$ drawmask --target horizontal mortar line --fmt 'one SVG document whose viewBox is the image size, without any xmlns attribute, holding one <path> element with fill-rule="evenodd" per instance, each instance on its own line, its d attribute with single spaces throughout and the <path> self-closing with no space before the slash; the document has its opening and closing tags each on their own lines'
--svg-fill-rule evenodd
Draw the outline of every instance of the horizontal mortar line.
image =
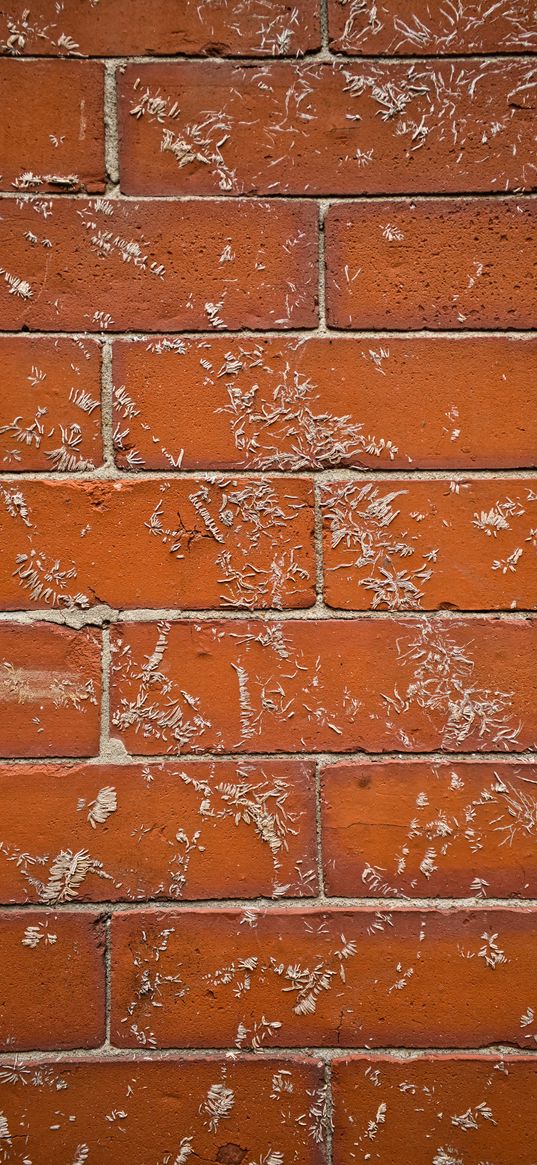
<svg viewBox="0 0 537 1165">
<path fill-rule="evenodd" d="M 49 339 L 75 339 L 98 343 L 120 341 L 140 342 L 146 339 L 150 342 L 159 338 L 186 340 L 233 339 L 278 339 L 282 341 L 298 339 L 297 347 L 311 339 L 339 339 L 343 338 L 364 340 L 393 339 L 451 339 L 502 338 L 508 340 L 529 340 L 537 338 L 536 324 L 523 328 L 510 328 L 484 327 L 477 329 L 454 329 L 448 326 L 434 329 L 380 328 L 363 330 L 330 325 L 325 328 L 320 325 L 290 330 L 260 329 L 256 331 L 241 326 L 209 332 L 202 329 L 196 331 L 170 328 L 142 334 L 139 329 L 111 331 L 67 332 L 61 330 L 45 332 L 25 325 L 22 330 L 3 329 L 0 320 L 0 338 Z M 313 268 L 317 270 L 316 260 Z"/>
<path fill-rule="evenodd" d="M 276 1046 L 239 1049 L 232 1045 L 204 1048 L 181 1047 L 141 1049 L 118 1046 L 107 1041 L 96 1048 L 76 1048 L 64 1050 L 37 1049 L 26 1051 L 6 1050 L 0 1053 L 0 1068 L 15 1065 L 31 1064 L 38 1061 L 68 1067 L 73 1063 L 116 1062 L 131 1062 L 144 1063 L 174 1061 L 178 1056 L 183 1060 L 231 1059 L 238 1062 L 255 1060 L 272 1062 L 280 1060 L 319 1059 L 328 1063 L 339 1058 L 367 1057 L 375 1059 L 379 1057 L 398 1062 L 425 1059 L 429 1057 L 442 1058 L 448 1061 L 473 1057 L 492 1061 L 507 1058 L 537 1061 L 537 1048 L 522 1048 L 513 1044 L 497 1043 L 478 1046 L 473 1045 L 444 1047 L 372 1046 Z"/>
<path fill-rule="evenodd" d="M 448 914 L 460 911 L 486 912 L 491 909 L 512 913 L 537 912 L 537 898 L 465 897 L 415 897 L 369 898 L 317 895 L 310 897 L 304 896 L 276 897 L 260 896 L 253 898 L 222 897 L 199 899 L 154 898 L 83 901 L 75 900 L 63 903 L 25 902 L 0 902 L 0 914 L 16 914 L 27 915 L 33 913 L 54 914 L 84 913 L 97 917 L 122 913 L 177 913 L 200 912 L 221 914 L 227 911 L 242 911 L 265 916 L 285 914 L 292 908 L 296 909 L 298 920 L 310 910 L 329 914 L 330 910 L 356 912 L 393 912 L 397 914 L 413 912 L 434 911 Z"/>
<path fill-rule="evenodd" d="M 105 199 L 114 203 L 136 204 L 162 202 L 183 204 L 189 202 L 214 202 L 231 204 L 243 201 L 254 203 L 273 202 L 325 202 L 329 205 L 352 204 L 363 202 L 396 203 L 441 201 L 445 200 L 480 201 L 487 199 L 510 201 L 536 201 L 537 193 L 534 189 L 518 188 L 507 190 L 440 192 L 362 193 L 342 194 L 326 192 L 279 193 L 255 191 L 222 195 L 211 192 L 200 194 L 178 192 L 174 194 L 158 193 L 140 195 L 125 193 L 119 185 L 113 193 L 88 193 L 83 191 L 57 190 L 28 190 L 0 191 L 0 200 L 15 202 L 22 199 L 29 204 L 36 199 L 50 199 L 61 202 L 67 199 L 84 202 Z"/>
<path fill-rule="evenodd" d="M 532 51 L 531 47 L 519 52 L 507 49 L 498 49 L 491 52 L 442 52 L 428 54 L 381 52 L 374 54 L 352 53 L 330 45 L 302 50 L 292 55 L 282 54 L 275 56 L 269 54 L 243 53 L 239 55 L 176 52 L 166 54 L 119 56 L 110 54 L 78 53 L 65 54 L 45 53 L 39 55 L 11 53 L 2 54 L 2 61 L 12 60 L 21 63 L 37 63 L 46 61 L 82 63 L 86 60 L 107 63 L 120 67 L 135 64 L 149 64 L 155 66 L 161 64 L 183 62 L 187 63 L 224 64 L 239 67 L 243 64 L 252 67 L 274 66 L 279 63 L 292 65 L 298 68 L 304 63 L 311 64 L 324 62 L 359 68 L 361 64 L 371 64 L 379 61 L 396 63 L 414 61 L 425 64 L 434 61 L 444 61 L 466 63 L 501 60 L 532 64 L 537 54 L 537 46 Z"/>
<path fill-rule="evenodd" d="M 24 608 L 0 611 L 0 621 L 51 620 L 80 615 L 82 619 L 91 620 L 92 612 L 96 613 L 99 621 L 107 622 L 113 619 L 120 623 L 153 622 L 166 621 L 171 623 L 184 621 L 189 623 L 223 621 L 256 621 L 280 623 L 302 621 L 316 622 L 320 620 L 341 621 L 362 621 L 373 620 L 405 623 L 410 625 L 431 620 L 469 621 L 490 618 L 521 622 L 532 621 L 537 617 L 537 607 L 522 608 L 442 609 L 375 610 L 349 609 L 326 606 L 317 601 L 306 607 L 277 610 L 264 608 L 228 607 L 183 608 L 177 607 L 128 607 L 116 608 L 103 603 L 81 609 L 74 607 L 63 610 L 52 610 L 48 608 Z"/>
<path fill-rule="evenodd" d="M 174 470 L 152 469 L 134 471 L 105 463 L 94 470 L 81 472 L 36 470 L 32 471 L 0 470 L 0 482 L 16 485 L 32 482 L 83 485 L 102 482 L 138 485 L 148 481 L 172 485 L 176 482 L 202 480 L 213 484 L 245 477 L 267 481 L 276 480 L 307 483 L 314 485 L 352 480 L 372 482 L 402 480 L 409 482 L 418 481 L 459 481 L 463 483 L 480 480 L 514 482 L 537 478 L 537 449 L 535 464 L 511 469 L 476 468 L 462 469 L 400 469 L 384 466 L 380 469 L 353 466 L 336 468 L 305 468 L 284 470 L 237 466 L 232 468 L 198 468 Z"/>
<path fill-rule="evenodd" d="M 131 343 L 152 342 L 159 337 L 170 337 L 194 341 L 213 341 L 219 338 L 224 341 L 228 335 L 257 339 L 300 340 L 299 347 L 311 339 L 341 338 L 342 334 L 349 339 L 374 340 L 380 335 L 385 338 L 434 340 L 440 336 L 443 340 L 456 339 L 494 338 L 514 340 L 519 339 L 526 341 L 537 338 L 537 318 L 536 327 L 524 329 L 499 328 L 473 329 L 432 329 L 396 330 L 387 328 L 377 329 L 337 329 L 328 327 L 326 333 L 316 328 L 288 329 L 282 330 L 272 329 L 255 330 L 241 327 L 232 331 L 224 330 L 196 331 L 182 330 L 178 332 L 172 329 L 149 332 L 138 329 L 127 329 L 115 331 L 51 330 L 35 328 L 24 330 L 0 329 L 0 338 L 10 338 L 27 340 L 44 338 L 53 340 L 62 339 L 92 341 L 99 345 L 105 342 L 126 341 Z"/>
<path fill-rule="evenodd" d="M 402 752 L 394 750 L 380 753 L 351 750 L 344 752 L 309 751 L 293 752 L 278 751 L 271 753 L 256 751 L 246 753 L 228 752 L 214 753 L 144 754 L 128 753 L 125 748 L 117 757 L 110 758 L 106 753 L 89 757 L 51 756 L 25 757 L 0 757 L 0 767 L 22 766 L 30 768 L 57 764 L 75 767 L 96 766 L 120 766 L 139 765 L 161 767 L 165 764 L 211 764 L 219 761 L 232 762 L 239 766 L 252 761 L 270 763 L 274 760 L 319 762 L 325 768 L 344 763 L 383 763 L 391 761 L 411 764 L 417 762 L 451 765 L 463 763 L 503 764 L 533 767 L 537 765 L 537 755 L 530 750 L 519 752 L 444 752 L 440 751 L 418 752 Z"/>
<path fill-rule="evenodd" d="M 354 610 L 325 606 L 318 600 L 309 607 L 279 610 L 259 608 L 153 608 L 113 608 L 104 603 L 86 608 L 67 608 L 60 610 L 26 608 L 0 612 L 0 624 L 13 624 L 29 626 L 35 623 L 44 622 L 79 630 L 85 627 L 104 627 L 109 625 L 157 623 L 163 621 L 171 623 L 261 622 L 271 624 L 299 623 L 384 621 L 401 623 L 410 626 L 431 621 L 472 622 L 488 618 L 516 622 L 532 622 L 537 616 L 537 608 L 484 608 L 479 610 L 451 609 L 415 610 Z"/>
</svg>

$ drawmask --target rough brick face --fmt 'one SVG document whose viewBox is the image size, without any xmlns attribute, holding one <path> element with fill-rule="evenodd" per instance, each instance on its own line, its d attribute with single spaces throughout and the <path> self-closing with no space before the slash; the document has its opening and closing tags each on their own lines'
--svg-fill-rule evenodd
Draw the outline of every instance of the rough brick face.
<svg viewBox="0 0 537 1165">
<path fill-rule="evenodd" d="M 343 204 L 330 208 L 326 220 L 327 284 L 327 308 L 329 323 L 338 328 L 448 329 L 453 328 L 532 328 L 537 306 L 533 244 L 535 233 L 535 203 L 492 199 L 436 200 L 391 204 L 387 202 Z"/>
<path fill-rule="evenodd" d="M 536 926 L 537 903 L 537 311 L 535 248 L 536 15 L 531 0 L 10 0 L 0 8 L 0 799 L 0 1163 L 7 1165 L 486 1165 L 535 1165 L 537 1078 Z"/>
<path fill-rule="evenodd" d="M 2 986 L 0 990 L 0 1046 L 5 1051 L 63 1049 L 98 1046 L 104 1038 L 105 1014 L 104 926 L 99 916 L 88 913 L 28 911 L 0 913 L 0 942 L 2 966 Z M 69 875 L 65 858 L 56 868 L 56 881 L 66 887 Z M 31 988 L 31 1004 L 27 998 L 27 992 Z M 62 901 L 70 900 L 67 892 Z"/>
<path fill-rule="evenodd" d="M 537 623 L 504 618 L 471 620 L 335 620 L 272 622 L 193 622 L 128 624 L 113 631 L 112 725 L 130 751 L 156 755 L 186 751 L 372 751 L 517 751 L 535 747 L 537 723 L 533 698 L 533 670 Z"/>
<path fill-rule="evenodd" d="M 537 346 L 534 339 L 503 336 L 371 337 L 361 340 L 343 337 L 296 339 L 253 337 L 158 338 L 137 343 L 114 341 L 113 349 L 115 457 L 118 467 L 168 470 L 179 464 L 183 469 L 234 468 L 273 470 L 327 469 L 345 466 L 373 469 L 461 469 L 533 467 L 537 442 Z"/>
<path fill-rule="evenodd" d="M 0 461 L 2 472 L 27 471 L 72 472 L 90 471 L 102 463 L 100 352 L 94 340 L 18 336 L 14 337 L 0 337 Z"/>
<path fill-rule="evenodd" d="M 23 497 L 27 517 L 23 527 L 7 504 L 0 516 L 0 536 L 13 544 L 13 553 L 5 555 L 5 565 L 0 571 L 0 600 L 5 609 L 87 607 L 100 602 L 115 607 L 268 607 L 277 608 L 311 606 L 315 600 L 312 487 L 302 479 L 225 478 L 206 479 L 77 483 L 6 482 L 4 489 L 9 496 L 16 490 Z M 54 578 L 49 574 L 55 561 Z"/>
<path fill-rule="evenodd" d="M 127 66 L 119 84 L 122 187 L 129 194 L 249 194 L 343 194 L 478 191 L 520 189 L 531 173 L 533 150 L 527 135 L 528 119 L 534 106 L 533 69 L 522 61 L 489 60 L 456 68 L 449 62 L 343 64 L 314 66 L 285 63 L 239 66 L 228 63 L 183 63 Z M 502 133 L 491 132 L 491 121 L 502 125 Z M 207 109 L 207 94 L 215 108 Z"/>
<path fill-rule="evenodd" d="M 93 755 L 98 747 L 101 684 L 100 633 L 93 631 L 73 631 L 44 623 L 26 625 L 0 623 L 0 755 L 22 757 L 65 755 L 74 757 Z M 12 489 L 9 501 L 22 521 L 25 511 L 18 506 L 18 494 Z"/>
<path fill-rule="evenodd" d="M 68 199 L 37 202 L 6 201 L 0 226 L 0 244 L 9 264 L 0 278 L 0 303 L 4 329 L 62 330 L 111 331 L 139 328 L 150 331 L 181 329 L 302 327 L 315 325 L 317 208 L 300 202 L 260 203 L 214 202 L 210 212 L 197 200 L 174 205 L 161 199 L 154 202 L 123 202 L 102 198 L 90 201 Z M 38 245 L 28 237 L 28 231 L 39 235 Z M 50 246 L 41 245 L 45 234 Z"/>
<path fill-rule="evenodd" d="M 69 902 L 160 898 L 183 899 L 272 896 L 310 896 L 316 893 L 314 764 L 310 761 L 271 759 L 257 761 L 245 759 L 238 765 L 230 761 L 133 765 L 0 765 L 0 790 L 4 808 L 0 857 L 0 897 L 3 902 L 43 902 L 53 906 L 64 900 L 64 883 L 55 873 L 61 854 L 68 854 L 73 871 L 69 880 Z"/>
<path fill-rule="evenodd" d="M 355 1057 L 336 1061 L 333 1068 L 334 1108 L 334 1162 L 341 1165 L 351 1159 L 379 1159 L 386 1165 L 400 1165 L 402 1146 L 411 1146 L 412 1161 L 419 1165 L 439 1165 L 473 1159 L 467 1156 L 469 1145 L 475 1161 L 515 1161 L 521 1165 L 531 1165 L 535 1155 L 536 1109 L 527 1101 L 535 1095 L 536 1075 L 535 1059 L 528 1057 L 464 1056 L 452 1057 L 429 1056 L 419 1060 L 391 1061 L 384 1057 Z"/>
<path fill-rule="evenodd" d="M 476 1036 L 479 1043 L 509 1043 L 526 1046 L 520 1019 L 533 984 L 533 956 L 528 944 L 534 919 L 530 911 L 481 910 L 470 912 L 345 910 L 338 907 L 328 914 L 307 908 L 280 913 L 264 912 L 241 924 L 240 915 L 230 911 L 183 913 L 117 914 L 112 924 L 113 982 L 112 1041 L 122 1046 L 244 1047 L 249 1048 L 313 1045 L 451 1047 L 465 1047 Z"/>
<path fill-rule="evenodd" d="M 2 170 L 0 185 L 1 190 L 28 192 L 54 192 L 86 190 L 91 193 L 105 189 L 103 103 L 103 66 L 97 63 L 59 62 L 21 63 L 4 60 L 0 62 L 0 96 L 3 114 L 3 126 L 0 138 L 2 153 Z M 25 157 L 32 165 L 21 166 L 21 141 L 25 146 Z M 36 102 L 36 89 L 40 98 Z"/>
</svg>

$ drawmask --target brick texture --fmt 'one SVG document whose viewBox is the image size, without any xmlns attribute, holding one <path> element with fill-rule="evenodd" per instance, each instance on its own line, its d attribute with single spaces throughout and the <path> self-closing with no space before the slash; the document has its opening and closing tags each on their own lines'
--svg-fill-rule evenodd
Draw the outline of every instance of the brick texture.
<svg viewBox="0 0 537 1165">
<path fill-rule="evenodd" d="M 375 0 L 8 0 L 0 9 L 0 916 L 0 1163 L 30 1165 L 358 1165 L 535 1165 L 537 1078 L 536 916 L 537 912 L 537 309 L 535 246 L 536 23 L 531 0 Z"/>
</svg>

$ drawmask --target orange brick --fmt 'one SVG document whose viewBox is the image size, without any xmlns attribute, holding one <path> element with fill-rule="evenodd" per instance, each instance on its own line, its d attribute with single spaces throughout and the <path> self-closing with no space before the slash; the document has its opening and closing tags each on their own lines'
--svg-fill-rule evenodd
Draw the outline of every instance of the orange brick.
<svg viewBox="0 0 537 1165">
<path fill-rule="evenodd" d="M 0 65 L 0 96 L 3 118 L 0 139 L 2 161 L 1 190 L 72 192 L 82 190 L 97 194 L 105 189 L 104 134 L 103 106 L 104 92 L 103 66 L 96 62 L 28 62 L 1 60 Z M 47 245 L 34 240 L 33 246 Z"/>
<path fill-rule="evenodd" d="M 195 622 L 126 624 L 113 629 L 113 668 L 111 691 L 114 730 L 129 750 L 138 753 L 298 751 L 422 751 L 523 750 L 536 744 L 535 682 L 534 667 L 537 621 L 484 617 L 471 619 L 393 619 Z"/>
<path fill-rule="evenodd" d="M 59 902 L 177 898 L 193 899 L 270 896 L 309 896 L 317 891 L 313 763 L 294 760 L 245 760 L 239 763 L 228 762 L 152 765 L 0 765 L 0 782 L 3 816 L 0 850 L 0 902 Z"/>
<path fill-rule="evenodd" d="M 350 1162 L 382 1161 L 383 1165 L 399 1165 L 408 1148 L 414 1165 L 459 1165 L 463 1162 L 515 1162 L 519 1165 L 533 1165 L 537 1132 L 537 1079 L 535 1058 L 526 1057 L 461 1055 L 454 1057 L 428 1055 L 421 1059 L 355 1056 L 335 1061 L 333 1067 L 334 1123 L 334 1163 L 340 1165 Z"/>
<path fill-rule="evenodd" d="M 102 462 L 102 448 L 100 425 L 100 355 L 98 345 L 92 340 L 53 339 L 19 336 L 0 338 L 0 466 L 3 471 L 75 471 L 91 470 Z"/>
<path fill-rule="evenodd" d="M 99 749 L 99 735 L 101 678 L 100 661 L 100 634 L 87 630 L 75 632 L 46 623 L 26 625 L 2 623 L 0 627 L 0 757 L 90 756 Z M 24 511 L 19 506 L 18 495 L 12 490 L 12 506 L 16 506 L 22 522 Z"/>
<path fill-rule="evenodd" d="M 4 200 L 0 232 L 0 244 L 9 264 L 0 277 L 0 306 L 5 330 L 30 329 L 110 331 L 142 328 L 150 331 L 249 327 L 265 329 L 316 325 L 317 207 L 300 202 L 181 201 L 132 202 L 106 199 L 65 199 Z M 35 246 L 27 237 L 28 230 L 45 232 L 52 247 Z"/>
<path fill-rule="evenodd" d="M 432 200 L 416 203 L 367 202 L 337 205 L 329 210 L 326 220 L 327 286 L 327 311 L 329 324 L 336 327 L 416 329 L 477 328 L 533 328 L 537 304 L 533 251 L 535 228 L 535 203 L 522 201 L 484 198 L 473 200 Z"/>
<path fill-rule="evenodd" d="M 529 53 L 537 47 L 534 6 L 532 0 L 501 0 L 492 4 L 487 0 L 478 0 L 470 5 L 441 5 L 432 0 L 381 0 L 379 4 L 350 3 L 346 0 L 328 0 L 329 34 L 332 49 L 350 54 L 459 55 L 478 53 Z"/>
<path fill-rule="evenodd" d="M 322 485 L 320 494 L 323 519 L 323 549 L 325 576 L 325 600 L 330 606 L 355 610 L 380 609 L 402 610 L 455 608 L 478 610 L 517 607 L 534 609 L 537 604 L 537 577 L 535 569 L 535 549 L 537 545 L 537 479 L 475 479 L 468 482 L 414 481 L 393 477 L 378 484 L 347 479 Z"/>
<path fill-rule="evenodd" d="M 520 1022 L 534 991 L 534 959 L 532 944 L 536 916 L 531 911 L 490 909 L 486 911 L 391 910 L 389 914 L 371 910 L 289 910 L 241 914 L 235 910 L 114 914 L 112 925 L 112 1041 L 119 1046 L 212 1047 L 376 1046 L 453 1047 L 507 1042 L 527 1048 L 526 1034 Z"/>
<path fill-rule="evenodd" d="M 236 0 L 231 8 L 227 0 L 210 0 L 210 4 L 194 0 L 183 0 L 177 5 L 167 0 L 151 0 L 150 20 L 145 0 L 115 0 L 111 3 L 85 5 L 76 0 L 63 0 L 60 13 L 56 0 L 40 0 L 29 9 L 21 0 L 11 0 L 0 14 L 0 51 L 5 53 L 53 56 L 106 56 L 196 54 L 277 56 L 296 55 L 320 47 L 320 28 L 318 4 L 313 0 Z"/>
<path fill-rule="evenodd" d="M 534 466 L 537 446 L 537 343 L 534 339 L 487 336 L 405 338 L 393 336 L 360 340 L 348 337 L 295 339 L 254 337 L 164 338 L 136 343 L 117 341 L 113 344 L 114 406 L 114 435 L 117 464 L 122 468 L 171 469 L 180 460 L 181 468 L 317 469 L 344 466 L 387 468 L 510 468 Z"/>
<path fill-rule="evenodd" d="M 324 881 L 329 895 L 349 897 L 537 897 L 537 861 L 535 839 L 537 816 L 537 767 L 508 763 L 468 762 L 454 757 L 451 763 L 416 760 L 373 762 L 364 759 L 326 766 L 321 773 Z"/>
<path fill-rule="evenodd" d="M 302 194 L 341 195 L 461 192 L 534 189 L 533 147 L 528 127 L 533 111 L 533 68 L 525 61 L 492 59 L 462 63 L 420 61 L 316 64 L 277 63 L 238 65 L 228 62 L 181 62 L 127 65 L 119 81 L 121 189 L 130 194 Z"/>
<path fill-rule="evenodd" d="M 7 504 L 0 508 L 0 536 L 7 546 L 0 571 L 0 603 L 5 609 L 89 607 L 98 601 L 114 607 L 182 607 L 187 608 L 234 607 L 305 607 L 315 603 L 315 573 L 313 531 L 313 489 L 302 479 L 229 478 L 85 483 L 25 482 L 19 486 L 8 479 L 1 488 Z M 23 500 L 27 517 L 24 526 L 10 501 L 14 488 Z"/>
<path fill-rule="evenodd" d="M 35 1161 L 85 1161 L 84 1152 L 95 1165 L 146 1165 L 151 1160 L 171 1164 L 192 1154 L 205 1160 L 237 1165 L 243 1159 L 254 1162 L 282 1160 L 299 1165 L 322 1165 L 326 1121 L 326 1094 L 321 1065 L 309 1058 L 249 1057 L 236 1062 L 221 1058 L 178 1058 L 154 1061 L 128 1059 L 13 1063 L 0 1067 L 2 1106 L 10 1136 L 20 1138 L 25 1153 Z"/>
<path fill-rule="evenodd" d="M 2 987 L 0 991 L 0 1046 L 3 1050 L 60 1049 L 97 1047 L 104 1040 L 104 927 L 100 918 L 89 913 L 16 911 L 0 914 L 0 943 L 2 970 Z"/>
</svg>

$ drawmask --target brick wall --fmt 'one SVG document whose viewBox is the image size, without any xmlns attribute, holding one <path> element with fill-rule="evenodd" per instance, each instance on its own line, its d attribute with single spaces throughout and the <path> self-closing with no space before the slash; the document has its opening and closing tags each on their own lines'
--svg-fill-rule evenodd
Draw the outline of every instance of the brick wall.
<svg viewBox="0 0 537 1165">
<path fill-rule="evenodd" d="M 47 1165 L 185 1165 L 190 1156 L 225 1165 L 535 1165 L 537 1128 L 537 988 L 536 984 L 537 828 L 536 700 L 537 370 L 534 198 L 537 23 L 531 0 L 436 4 L 428 0 L 116 0 L 10 0 L 0 8 L 2 131 L 0 241 L 0 531 L 0 790 L 0 1162 Z"/>
</svg>

